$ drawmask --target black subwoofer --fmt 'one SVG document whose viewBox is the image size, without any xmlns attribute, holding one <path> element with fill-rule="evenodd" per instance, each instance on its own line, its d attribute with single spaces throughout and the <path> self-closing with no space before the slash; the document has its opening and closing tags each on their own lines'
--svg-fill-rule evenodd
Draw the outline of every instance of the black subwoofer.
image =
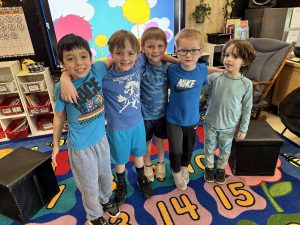
<svg viewBox="0 0 300 225">
<path fill-rule="evenodd" d="M 267 8 L 276 7 L 277 0 L 249 0 L 248 8 Z"/>
</svg>

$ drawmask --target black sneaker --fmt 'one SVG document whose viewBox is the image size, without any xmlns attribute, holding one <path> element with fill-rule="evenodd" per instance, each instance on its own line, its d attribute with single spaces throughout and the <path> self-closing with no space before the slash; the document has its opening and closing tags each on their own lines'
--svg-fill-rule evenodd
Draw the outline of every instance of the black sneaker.
<svg viewBox="0 0 300 225">
<path fill-rule="evenodd" d="M 103 208 L 103 211 L 107 213 L 109 217 L 117 217 L 120 213 L 120 211 L 118 205 L 114 203 L 111 203 L 109 200 L 109 202 L 105 204 L 101 204 Z"/>
<path fill-rule="evenodd" d="M 117 204 L 121 204 L 125 202 L 127 190 L 127 186 L 125 181 L 120 181 L 122 182 L 118 182 L 117 185 L 115 192 L 114 201 Z"/>
<path fill-rule="evenodd" d="M 147 199 L 151 197 L 152 197 L 153 193 L 152 195 L 152 188 L 146 177 L 147 176 L 141 176 L 143 177 L 138 177 L 137 182 L 138 185 L 140 189 L 142 196 L 143 196 Z"/>
<path fill-rule="evenodd" d="M 225 174 L 225 170 L 223 169 L 217 169 L 217 171 L 215 177 L 215 182 L 219 184 L 224 184 L 226 181 Z"/>
<path fill-rule="evenodd" d="M 205 173 L 204 178 L 206 182 L 210 183 L 214 182 L 214 169 L 205 167 Z"/>
<path fill-rule="evenodd" d="M 88 221 L 88 225 L 109 225 L 107 221 L 102 217 L 100 217 L 96 219 L 91 221 Z"/>
</svg>

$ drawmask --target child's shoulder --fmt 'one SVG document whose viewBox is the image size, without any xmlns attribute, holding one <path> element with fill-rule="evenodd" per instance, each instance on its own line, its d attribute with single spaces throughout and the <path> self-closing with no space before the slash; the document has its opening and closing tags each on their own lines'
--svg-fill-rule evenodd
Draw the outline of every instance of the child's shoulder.
<svg viewBox="0 0 300 225">
<path fill-rule="evenodd" d="M 197 67 L 201 69 L 205 69 L 208 70 L 208 67 L 206 63 L 199 63 L 199 61 L 196 65 Z"/>
<path fill-rule="evenodd" d="M 106 69 L 106 64 L 102 61 L 98 60 L 94 62 L 93 62 L 91 66 L 91 69 L 95 68 L 96 69 L 102 68 L 105 67 Z"/>
<path fill-rule="evenodd" d="M 246 83 L 248 83 L 246 84 L 252 86 L 252 81 L 244 75 L 243 76 L 243 81 Z"/>
</svg>

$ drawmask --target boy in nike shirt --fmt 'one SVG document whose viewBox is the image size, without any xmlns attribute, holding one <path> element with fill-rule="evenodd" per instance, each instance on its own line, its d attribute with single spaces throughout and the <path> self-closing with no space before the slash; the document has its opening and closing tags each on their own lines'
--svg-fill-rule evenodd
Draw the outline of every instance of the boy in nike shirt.
<svg viewBox="0 0 300 225">
<path fill-rule="evenodd" d="M 176 53 L 180 63 L 170 65 L 168 69 L 168 76 L 170 91 L 170 96 L 166 112 L 167 128 L 167 132 L 169 143 L 169 155 L 171 167 L 175 185 L 180 190 L 185 190 L 189 181 L 189 177 L 188 166 L 190 162 L 195 141 L 199 118 L 199 99 L 202 85 L 207 83 L 208 68 L 206 65 L 197 63 L 201 55 L 204 42 L 202 35 L 197 29 L 182 29 L 175 37 Z M 210 68 L 210 72 L 217 70 L 214 68 Z"/>
</svg>

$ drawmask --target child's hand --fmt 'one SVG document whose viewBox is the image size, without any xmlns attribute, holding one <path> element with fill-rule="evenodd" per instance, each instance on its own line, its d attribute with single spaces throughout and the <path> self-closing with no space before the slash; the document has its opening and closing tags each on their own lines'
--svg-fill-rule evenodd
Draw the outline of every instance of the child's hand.
<svg viewBox="0 0 300 225">
<path fill-rule="evenodd" d="M 54 171 L 57 166 L 57 164 L 56 157 L 59 151 L 59 147 L 53 147 L 52 155 L 51 160 L 52 158 L 52 164 Z"/>
<path fill-rule="evenodd" d="M 208 66 L 208 74 L 209 74 L 217 72 L 222 72 L 226 70 L 223 68 L 218 67 L 214 67 Z"/>
<path fill-rule="evenodd" d="M 72 103 L 77 103 L 77 99 L 78 95 L 76 90 L 72 82 L 71 83 L 71 78 L 67 69 L 62 69 L 62 73 L 63 72 L 60 79 L 61 85 L 61 96 L 63 100 Z"/>
<path fill-rule="evenodd" d="M 236 140 L 239 141 L 243 140 L 245 138 L 246 134 L 244 133 L 238 132 L 236 136 Z"/>
</svg>

